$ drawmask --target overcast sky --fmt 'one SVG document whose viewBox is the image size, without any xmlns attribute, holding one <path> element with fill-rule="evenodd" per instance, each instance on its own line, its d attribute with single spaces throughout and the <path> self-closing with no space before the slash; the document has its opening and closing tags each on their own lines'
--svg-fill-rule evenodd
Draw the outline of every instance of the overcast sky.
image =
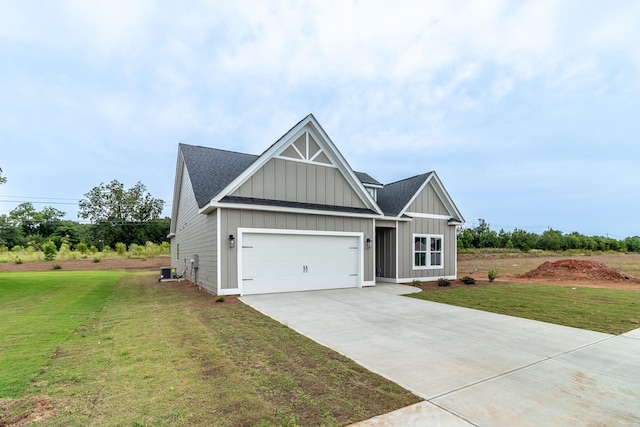
<svg viewBox="0 0 640 427">
<path fill-rule="evenodd" d="M 7 214 L 22 201 L 31 201 L 38 210 L 49 204 L 66 212 L 68 219 L 77 220 L 77 201 L 94 186 L 117 179 L 129 187 L 141 180 L 153 196 L 166 200 L 165 216 L 170 214 L 178 142 L 260 154 L 308 113 L 313 113 L 354 170 L 366 172 L 385 183 L 435 170 L 471 228 L 483 217 L 494 230 L 520 228 L 539 233 L 550 227 L 562 231 L 622 238 L 640 233 L 640 1 L 543 0 L 525 1 L 254 1 L 58 1 L 0 0 L 0 166 L 9 181 L 0 187 L 0 214 Z"/>
</svg>

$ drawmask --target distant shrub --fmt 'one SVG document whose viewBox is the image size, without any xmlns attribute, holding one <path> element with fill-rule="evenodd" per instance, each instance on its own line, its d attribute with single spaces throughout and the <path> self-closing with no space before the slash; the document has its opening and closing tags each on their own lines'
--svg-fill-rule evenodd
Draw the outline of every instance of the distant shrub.
<svg viewBox="0 0 640 427">
<path fill-rule="evenodd" d="M 65 259 L 69 257 L 71 253 L 70 249 L 69 244 L 65 243 L 62 243 L 59 248 L 58 252 L 61 257 L 61 258 Z M 43 247 L 43 252 L 44 250 L 44 245 Z"/>
<path fill-rule="evenodd" d="M 138 245 L 136 244 L 132 244 L 130 247 L 130 251 L 136 254 L 137 255 L 142 255 L 145 251 L 145 246 Z"/>
<path fill-rule="evenodd" d="M 88 252 L 88 247 L 86 243 L 81 242 L 76 245 L 76 250 L 82 254 L 84 255 L 85 254 Z"/>
<path fill-rule="evenodd" d="M 11 252 L 17 253 L 18 252 L 22 251 L 23 249 L 23 247 L 19 245 L 16 245 L 11 248 Z"/>
<path fill-rule="evenodd" d="M 125 244 L 121 242 L 117 242 L 115 245 L 115 249 L 118 254 L 120 255 L 124 255 L 127 249 Z"/>
<path fill-rule="evenodd" d="M 49 240 L 42 245 L 42 250 L 44 254 L 44 257 L 46 261 L 51 261 L 56 258 L 58 252 L 55 244 L 53 241 Z"/>
<path fill-rule="evenodd" d="M 93 262 L 96 263 L 100 262 L 102 260 L 98 257 L 94 257 Z"/>
<path fill-rule="evenodd" d="M 23 262 L 20 257 L 16 257 L 14 261 L 16 265 L 17 264 L 22 264 Z"/>
<path fill-rule="evenodd" d="M 111 247 L 108 245 L 106 245 L 102 250 L 103 253 L 107 254 L 112 252 L 113 251 Z"/>
<path fill-rule="evenodd" d="M 88 251 L 92 254 L 94 254 L 98 252 L 98 250 L 96 246 L 95 245 L 91 245 L 88 249 Z"/>
<path fill-rule="evenodd" d="M 465 276 L 459 279 L 460 281 L 461 282 L 468 285 L 475 284 L 475 279 L 469 276 Z"/>
<path fill-rule="evenodd" d="M 414 279 L 412 282 L 412 285 L 415 286 L 419 286 L 423 283 L 418 279 Z"/>
<path fill-rule="evenodd" d="M 498 274 L 496 270 L 489 270 L 488 273 L 488 278 L 490 282 L 493 282 L 496 278 Z"/>
<path fill-rule="evenodd" d="M 51 267 L 55 270 L 63 269 L 62 268 L 60 264 L 56 264 Z"/>
</svg>

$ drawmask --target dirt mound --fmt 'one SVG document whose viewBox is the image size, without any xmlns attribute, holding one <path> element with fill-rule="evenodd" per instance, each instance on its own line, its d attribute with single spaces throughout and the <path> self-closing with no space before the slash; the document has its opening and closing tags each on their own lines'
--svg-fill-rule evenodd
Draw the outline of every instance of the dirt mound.
<svg viewBox="0 0 640 427">
<path fill-rule="evenodd" d="M 633 280 L 629 277 L 610 267 L 598 261 L 587 261 L 571 259 L 565 259 L 552 262 L 545 262 L 535 269 L 518 276 L 522 278 L 535 279 L 570 280 L 614 281 L 619 282 Z"/>
</svg>

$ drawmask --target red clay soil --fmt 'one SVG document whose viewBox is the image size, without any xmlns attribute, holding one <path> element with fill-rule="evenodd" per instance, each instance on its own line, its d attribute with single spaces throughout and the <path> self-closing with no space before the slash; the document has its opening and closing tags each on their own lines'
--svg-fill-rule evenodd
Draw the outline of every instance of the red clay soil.
<svg viewBox="0 0 640 427">
<path fill-rule="evenodd" d="M 55 265 L 59 265 L 62 270 L 70 271 L 71 270 L 95 270 L 128 269 L 156 270 L 160 273 L 160 268 L 164 266 L 170 265 L 171 261 L 168 257 L 159 257 L 155 258 L 142 259 L 134 258 L 112 259 L 102 259 L 98 262 L 94 262 L 93 259 L 88 259 L 64 261 L 57 261 L 27 262 L 20 264 L 16 264 L 12 262 L 0 263 L 0 272 L 19 271 L 23 272 L 28 271 L 46 271 L 53 270 Z"/>
<path fill-rule="evenodd" d="M 597 261 L 590 261 L 571 259 L 566 259 L 553 262 L 545 262 L 535 269 L 521 275 L 519 277 L 527 279 L 546 279 L 563 281 L 568 280 L 583 281 L 583 280 L 620 282 L 633 281 L 633 279 L 606 265 Z"/>
</svg>

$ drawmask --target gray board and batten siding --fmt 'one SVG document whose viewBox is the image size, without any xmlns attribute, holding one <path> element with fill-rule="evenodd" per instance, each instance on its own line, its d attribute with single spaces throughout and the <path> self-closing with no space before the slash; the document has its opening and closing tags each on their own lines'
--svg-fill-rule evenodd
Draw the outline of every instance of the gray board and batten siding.
<svg viewBox="0 0 640 427">
<path fill-rule="evenodd" d="M 326 165 L 312 164 L 277 158 L 271 158 L 263 167 L 258 170 L 231 195 L 241 197 L 248 197 L 258 199 L 275 200 L 323 205 L 367 208 L 363 202 L 337 168 Z"/>
<path fill-rule="evenodd" d="M 202 287 L 215 294 L 217 290 L 217 212 L 207 215 L 200 214 L 198 204 L 195 197 L 191 182 L 185 174 L 189 172 L 182 166 L 178 172 L 182 174 L 179 204 L 178 209 L 174 211 L 175 237 L 171 239 L 171 265 L 176 268 L 178 274 L 184 274 L 184 278 L 196 281 Z M 198 254 L 198 268 L 192 270 L 191 261 Z"/>
</svg>

